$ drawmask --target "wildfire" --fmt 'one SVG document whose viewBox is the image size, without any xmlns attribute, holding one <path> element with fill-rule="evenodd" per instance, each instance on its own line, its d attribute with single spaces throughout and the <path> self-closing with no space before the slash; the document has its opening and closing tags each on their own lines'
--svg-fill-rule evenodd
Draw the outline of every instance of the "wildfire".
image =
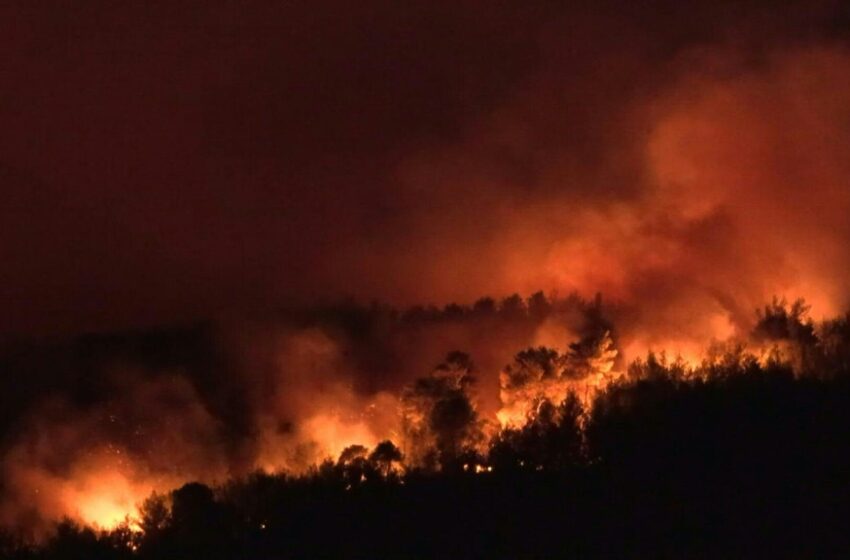
<svg viewBox="0 0 850 560">
<path fill-rule="evenodd" d="M 319 454 L 326 457 L 337 458 L 343 450 L 352 445 L 359 444 L 370 448 L 378 443 L 378 439 L 365 422 L 361 420 L 352 421 L 341 417 L 327 414 L 319 414 L 305 422 L 305 431 L 317 444 L 320 450 Z"/>
<path fill-rule="evenodd" d="M 622 372 L 615 370 L 614 365 L 619 352 L 614 346 L 609 332 L 605 331 L 596 335 L 592 335 L 570 344 L 568 351 L 562 354 L 554 350 L 543 347 L 529 349 L 518 354 L 514 362 L 500 374 L 500 397 L 502 406 L 496 415 L 502 428 L 517 427 L 524 425 L 541 402 L 560 403 L 571 393 L 575 394 L 586 407 L 597 393 L 622 376 Z"/>
<path fill-rule="evenodd" d="M 157 479 L 140 476 L 131 465 L 125 463 L 118 465 L 101 457 L 79 461 L 65 474 L 51 473 L 44 469 L 35 469 L 24 465 L 18 470 L 6 473 L 16 484 L 17 500 L 38 511 L 45 521 L 57 521 L 66 517 L 74 521 L 99 529 L 110 530 L 125 524 L 132 532 L 140 531 L 139 520 L 139 506 L 155 491 L 166 492 L 182 483 L 180 478 Z M 47 526 L 33 526 L 35 537 L 43 536 Z M 4 523 L 15 524 L 21 522 L 12 517 L 6 517 Z M 7 509 L 2 511 L 7 516 L 15 510 Z M 6 503 L 7 508 L 12 504 Z"/>
<path fill-rule="evenodd" d="M 751 335 L 741 337 L 728 319 L 700 323 L 696 332 L 677 332 L 668 337 L 641 329 L 617 331 L 604 315 L 600 297 L 594 302 L 550 302 L 539 296 L 537 317 L 515 303 L 503 320 L 520 323 L 526 335 L 510 339 L 513 361 L 474 363 L 473 354 L 452 350 L 429 374 L 410 379 L 400 390 L 363 394 L 344 376 L 353 369 L 342 344 L 329 335 L 311 330 L 286 343 L 275 391 L 252 416 L 256 435 L 241 450 L 251 452 L 250 459 L 230 462 L 214 418 L 189 383 L 173 379 L 134 383 L 133 396 L 80 417 L 76 409 L 46 408 L 31 434 L 7 452 L 3 465 L 10 503 L 0 511 L 4 525 L 34 526 L 45 535 L 54 521 L 67 517 L 106 531 L 124 525 L 139 532 L 139 506 L 154 492 L 166 494 L 190 481 L 208 482 L 259 470 L 305 474 L 329 459 L 349 470 L 352 488 L 367 479 L 356 471 L 364 460 L 374 472 L 386 477 L 415 469 L 463 468 L 479 475 L 493 468 L 482 459 L 505 430 L 517 431 L 570 409 L 581 418 L 600 393 L 627 377 L 654 371 L 655 366 L 673 366 L 684 375 L 703 375 L 716 361 L 740 351 L 763 363 L 777 359 L 801 371 L 812 353 L 800 349 L 816 336 L 805 305 L 777 300 L 759 313 Z M 296 384 L 286 375 L 292 367 L 302 376 Z M 704 331 L 709 342 L 707 346 L 696 341 Z M 166 414 L 149 414 L 154 408 Z"/>
<path fill-rule="evenodd" d="M 94 471 L 79 479 L 70 482 L 64 490 L 63 501 L 66 505 L 68 511 L 74 511 L 78 517 L 83 522 L 102 529 L 112 529 L 125 522 L 131 530 L 138 531 L 139 505 L 154 489 L 151 485 L 135 484 L 119 471 L 111 470 L 109 471 Z"/>
</svg>

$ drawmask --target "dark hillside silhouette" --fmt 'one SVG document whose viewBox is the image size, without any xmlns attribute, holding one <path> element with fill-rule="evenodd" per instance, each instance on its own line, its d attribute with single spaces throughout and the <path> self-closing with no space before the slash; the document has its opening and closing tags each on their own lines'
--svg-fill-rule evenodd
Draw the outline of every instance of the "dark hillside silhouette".
<svg viewBox="0 0 850 560">
<path fill-rule="evenodd" d="M 557 405 L 543 401 L 523 428 L 504 431 L 494 440 L 478 471 L 459 469 L 418 469 L 401 476 L 392 468 L 403 456 L 390 441 L 371 450 L 355 446 L 303 478 L 259 473 L 215 488 L 190 483 L 167 496 L 152 497 L 143 507 L 143 534 L 120 529 L 102 534 L 66 521 L 47 544 L 31 550 L 7 539 L 2 550 L 6 558 L 80 559 L 275 558 L 597 558 L 839 557 L 850 550 L 850 437 L 850 377 L 846 371 L 830 376 L 796 376 L 789 367 L 727 355 L 725 364 L 709 366 L 701 377 L 684 378 L 678 366 L 653 357 L 632 367 L 632 380 L 608 388 L 585 414 L 574 396 Z"/>
</svg>

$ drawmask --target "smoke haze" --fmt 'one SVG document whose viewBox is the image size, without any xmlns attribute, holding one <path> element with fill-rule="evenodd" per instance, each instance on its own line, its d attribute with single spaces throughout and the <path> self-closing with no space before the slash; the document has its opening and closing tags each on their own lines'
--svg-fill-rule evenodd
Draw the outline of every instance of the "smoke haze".
<svg viewBox="0 0 850 560">
<path fill-rule="evenodd" d="M 658 349 L 696 363 L 710 343 L 748 337 L 756 322 L 754 310 L 775 296 L 806 299 L 816 320 L 846 311 L 850 276 L 850 58 L 847 7 L 838 2 L 530 3 L 496 5 L 472 1 L 435 4 L 431 2 L 143 4 L 8 3 L 0 7 L 0 44 L 3 48 L 0 148 L 0 258 L 4 383 L 15 389 L 2 397 L 4 523 L 31 529 L 64 514 L 114 523 L 134 500 L 189 479 L 221 480 L 259 468 L 301 471 L 354 443 L 370 446 L 403 437 L 400 395 L 457 349 L 470 355 L 477 380 L 469 415 L 493 423 L 501 407 L 499 375 L 524 348 L 546 346 L 565 354 L 573 343 L 610 336 L 605 372 L 623 372 L 631 360 Z M 453 398 L 467 397 L 460 382 L 443 391 Z"/>
<path fill-rule="evenodd" d="M 807 297 L 823 315 L 844 303 L 845 197 L 848 63 L 845 41 L 847 15 L 839 3 L 671 3 L 495 6 L 470 1 L 444 5 L 375 3 L 353 7 L 336 4 L 118 7 L 104 2 L 79 10 L 15 3 L 4 6 L 5 94 L 0 171 L 5 192 L 2 297 L 5 334 L 37 335 L 153 325 L 352 296 L 401 304 L 473 300 L 483 294 L 579 291 L 589 297 L 598 291 L 635 307 L 636 321 L 660 313 L 705 312 L 691 328 L 701 334 L 728 318 L 735 324 L 772 293 Z"/>
</svg>

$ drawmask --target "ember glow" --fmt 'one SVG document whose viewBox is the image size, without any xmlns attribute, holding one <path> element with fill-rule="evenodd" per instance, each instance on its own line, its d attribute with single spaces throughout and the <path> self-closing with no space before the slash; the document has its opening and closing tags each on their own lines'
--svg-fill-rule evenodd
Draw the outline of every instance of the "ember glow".
<svg viewBox="0 0 850 560">
<path fill-rule="evenodd" d="M 59 398 L 39 404 L 27 421 L 30 426 L 6 452 L 3 463 L 4 484 L 8 489 L 2 511 L 4 524 L 41 536 L 53 522 L 65 517 L 106 530 L 124 524 L 132 531 L 139 531 L 139 507 L 153 492 L 163 495 L 189 481 L 213 483 L 257 471 L 304 475 L 328 460 L 350 468 L 359 460 L 375 461 L 386 476 L 412 469 L 440 470 L 462 465 L 465 472 L 487 475 L 494 467 L 482 461 L 495 438 L 551 413 L 551 407 L 574 398 L 579 409 L 590 412 L 596 398 L 612 385 L 631 379 L 653 363 L 672 364 L 686 378 L 701 375 L 718 359 L 744 352 L 763 365 L 775 360 L 803 373 L 812 358 L 802 346 L 827 335 L 828 322 L 819 327 L 809 319 L 810 306 L 778 299 L 752 314 L 754 327 L 742 335 L 730 321 L 707 322 L 714 329 L 701 347 L 690 333 L 659 334 L 618 329 L 617 318 L 631 319 L 631 307 L 615 302 L 608 304 L 599 296 L 590 301 L 574 295 L 562 299 L 538 293 L 526 298 L 516 296 L 430 310 L 415 308 L 401 314 L 386 306 L 329 308 L 315 325 L 296 327 L 286 318 L 239 327 L 239 336 L 233 337 L 226 328 L 206 334 L 215 354 L 234 356 L 228 360 L 246 369 L 225 383 L 226 390 L 243 396 L 242 416 L 233 418 L 231 409 L 216 412 L 216 386 L 203 386 L 190 370 L 149 371 L 114 365 L 98 373 L 109 388 L 107 400 L 85 407 Z M 392 383 L 370 384 L 371 364 L 390 368 Z M 380 337 L 363 339 L 363 334 L 377 328 Z M 356 330 L 346 326 L 353 314 L 358 315 Z M 465 347 L 469 352 L 445 349 Z"/>
<path fill-rule="evenodd" d="M 128 521 L 131 527 L 138 531 L 138 506 L 148 496 L 154 492 L 155 488 L 148 485 L 135 485 L 119 472 L 106 470 L 92 472 L 86 477 L 74 476 L 63 500 L 68 511 L 76 511 L 76 516 L 82 521 L 100 528 L 110 529 L 114 528 L 123 522 Z"/>
<path fill-rule="evenodd" d="M 37 464 L 18 464 L 20 471 L 13 470 L 10 463 L 6 473 L 7 481 L 16 485 L 15 495 L 17 500 L 27 500 L 28 507 L 39 516 L 58 521 L 64 516 L 100 529 L 113 529 L 125 523 L 131 531 L 139 531 L 139 505 L 155 491 L 164 492 L 181 481 L 177 478 L 143 477 L 144 466 L 133 464 L 129 461 L 116 458 L 114 450 L 99 452 L 91 452 L 78 459 L 69 472 L 63 475 L 48 472 Z M 36 532 L 37 537 L 45 526 L 22 527 Z M 6 522 L 10 523 L 15 518 L 7 517 Z M 19 508 L 27 507 L 20 503 Z M 7 508 L 12 506 L 7 502 Z"/>
</svg>

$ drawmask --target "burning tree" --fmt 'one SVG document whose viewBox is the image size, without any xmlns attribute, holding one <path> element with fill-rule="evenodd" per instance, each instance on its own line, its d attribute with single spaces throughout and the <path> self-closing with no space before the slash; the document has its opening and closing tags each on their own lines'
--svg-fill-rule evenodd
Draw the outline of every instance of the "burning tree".
<svg viewBox="0 0 850 560">
<path fill-rule="evenodd" d="M 567 352 L 561 355 L 554 349 L 543 347 L 525 349 L 516 355 L 512 364 L 508 365 L 500 376 L 502 407 L 497 416 L 503 427 L 519 427 L 535 419 L 543 403 L 558 405 L 564 401 L 571 392 L 577 394 L 583 404 L 587 404 L 598 390 L 602 389 L 622 375 L 613 369 L 618 352 L 608 330 L 603 330 L 596 334 L 586 336 L 571 344 Z"/>
<path fill-rule="evenodd" d="M 409 465 L 432 469 L 449 469 L 460 465 L 465 456 L 476 454 L 484 439 L 482 426 L 470 391 L 474 382 L 472 374 L 474 366 L 469 356 L 461 352 L 451 352 L 443 363 L 437 366 L 431 375 L 416 380 L 402 395 L 402 425 L 404 436 L 405 453 Z"/>
<path fill-rule="evenodd" d="M 535 470 L 552 469 L 565 469 L 580 463 L 582 456 L 582 439 L 581 420 L 584 414 L 584 408 L 574 393 L 570 393 L 558 406 L 547 400 L 541 400 L 531 418 L 522 428 L 508 428 L 501 431 L 492 441 L 489 456 L 490 463 L 499 471 L 521 468 L 527 468 Z"/>
</svg>

